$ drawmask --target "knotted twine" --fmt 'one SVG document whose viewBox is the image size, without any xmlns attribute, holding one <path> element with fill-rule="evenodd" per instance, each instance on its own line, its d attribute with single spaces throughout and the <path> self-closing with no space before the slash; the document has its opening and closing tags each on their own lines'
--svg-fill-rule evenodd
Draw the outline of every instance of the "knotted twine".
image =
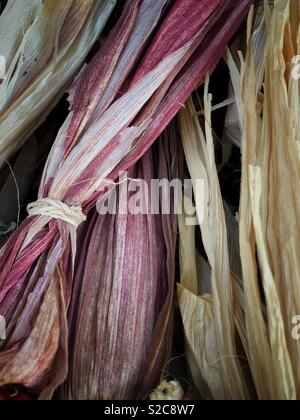
<svg viewBox="0 0 300 420">
<path fill-rule="evenodd" d="M 83 212 L 81 206 L 70 206 L 62 202 L 62 201 L 49 198 L 42 198 L 33 203 L 28 205 L 27 210 L 29 216 L 46 216 L 55 219 L 61 220 L 66 222 L 76 228 L 82 223 L 86 221 L 86 217 Z"/>
</svg>

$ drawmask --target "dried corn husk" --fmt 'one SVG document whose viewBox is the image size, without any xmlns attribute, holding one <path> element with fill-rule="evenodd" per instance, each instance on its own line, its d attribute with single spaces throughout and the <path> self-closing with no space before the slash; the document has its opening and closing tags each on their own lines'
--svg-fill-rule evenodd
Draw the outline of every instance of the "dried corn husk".
<svg viewBox="0 0 300 420">
<path fill-rule="evenodd" d="M 115 0 L 44 0 L 9 0 L 6 7 L 0 17 L 0 56 L 5 59 L 6 68 L 5 79 L 0 82 L 0 166 L 20 147 L 22 143 L 46 117 L 64 93 L 67 85 L 83 63 L 87 54 L 97 39 L 105 24 L 115 4 Z"/>
<path fill-rule="evenodd" d="M 263 101 L 263 106 L 258 100 L 258 88 L 252 51 L 251 18 L 249 22 L 247 59 L 242 68 L 242 95 L 244 131 L 243 136 L 243 177 L 240 216 L 240 238 L 248 340 L 251 369 L 259 399 L 294 399 L 300 397 L 299 365 L 300 343 L 292 338 L 292 318 L 299 313 L 299 258 L 296 253 L 300 249 L 299 222 L 300 210 L 298 197 L 298 183 L 300 174 L 298 136 L 299 122 L 299 80 L 294 77 L 290 64 L 293 56 L 299 52 L 299 1 L 279 1 L 274 1 L 274 9 L 265 4 L 265 16 L 267 35 L 265 51 Z M 264 291 L 264 298 L 260 292 L 260 275 Z"/>
<path fill-rule="evenodd" d="M 135 399 L 139 396 L 143 397 L 156 385 L 163 367 L 170 357 L 172 337 L 171 316 L 162 316 L 166 308 L 170 315 L 174 287 L 175 261 L 175 249 L 177 234 L 176 215 L 150 215 L 151 196 L 151 179 L 177 179 L 177 149 L 176 128 L 169 129 L 159 141 L 159 150 L 150 150 L 128 174 L 131 179 L 143 179 L 148 185 L 148 192 L 143 190 L 141 201 L 149 205 L 148 214 L 121 214 L 124 207 L 124 198 L 129 199 L 132 194 L 119 191 L 117 197 L 118 207 L 116 215 L 99 215 L 96 211 L 91 214 L 87 229 L 90 233 L 86 237 L 83 253 L 87 253 L 83 259 L 79 258 L 76 269 L 75 284 L 76 292 L 71 303 L 73 309 L 69 317 L 70 332 L 70 368 L 64 391 L 60 392 L 64 399 L 79 400 L 108 399 Z M 156 370 L 156 378 L 144 388 L 144 373 L 148 363 Z M 158 345 L 158 337 L 163 343 Z"/>
<path fill-rule="evenodd" d="M 188 226 L 186 223 L 186 216 L 184 214 L 179 216 L 180 252 L 180 283 L 178 286 L 178 297 L 184 328 L 186 340 L 186 350 L 189 367 L 193 380 L 202 398 L 211 400 L 212 396 L 221 398 L 225 398 L 225 392 L 218 361 L 219 357 L 216 332 L 214 323 L 212 297 L 211 296 L 211 269 L 207 264 L 197 253 L 195 246 L 195 226 Z M 202 293 L 203 283 L 209 284 L 210 293 Z M 185 197 L 186 207 L 190 200 Z M 197 266 L 197 257 L 200 263 Z M 190 202 L 190 207 L 192 210 L 192 203 Z"/>
<path fill-rule="evenodd" d="M 230 76 L 229 97 L 235 97 L 235 103 L 229 106 L 226 117 L 225 130 L 223 141 L 229 140 L 239 147 L 241 146 L 241 140 L 243 128 L 242 115 L 241 78 L 240 60 L 239 58 L 241 52 L 245 53 L 247 41 L 244 32 L 239 39 L 227 51 L 227 61 L 230 72 Z M 255 19 L 253 29 L 253 35 L 252 39 L 253 49 L 253 56 L 257 80 L 257 84 L 258 90 L 261 85 L 263 77 L 265 53 L 266 29 L 264 15 L 264 8 L 261 4 L 255 11 Z"/>
<path fill-rule="evenodd" d="M 82 208 L 86 215 L 102 195 L 103 178 L 117 179 L 120 170 L 132 167 L 149 148 L 169 123 L 196 86 L 202 82 L 206 71 L 213 69 L 223 52 L 225 46 L 248 11 L 252 0 L 241 0 L 232 4 L 222 0 L 209 1 L 177 0 L 166 14 L 140 64 L 132 62 L 132 55 L 126 57 L 124 79 L 134 70 L 129 80 L 118 82 L 121 87 L 120 92 L 114 91 L 104 104 L 100 102 L 119 68 L 123 55 L 133 48 L 137 60 L 140 52 L 140 39 L 147 40 L 152 33 L 145 34 L 140 22 L 143 4 L 151 4 L 153 0 L 127 2 L 123 15 L 105 44 L 89 65 L 84 68 L 72 87 L 70 93 L 71 110 L 69 116 L 60 131 L 46 165 L 40 188 L 39 199 L 56 200 L 76 209 Z M 13 383 L 21 384 L 33 390 L 42 398 L 50 398 L 56 387 L 64 381 L 67 373 L 67 312 L 73 290 L 74 268 L 77 240 L 76 228 L 72 224 L 46 216 L 45 212 L 41 215 L 36 215 L 27 219 L 2 250 L 0 256 L 0 312 L 7 318 L 8 338 L 1 347 L 0 360 L 0 386 Z M 169 300 L 161 314 L 159 330 L 154 335 L 151 362 L 145 365 L 142 389 L 148 389 L 157 376 L 156 360 L 160 358 L 162 331 L 166 331 L 169 322 L 170 306 Z M 139 37 L 135 30 L 139 26 L 144 35 Z M 157 19 L 152 17 L 153 29 Z M 137 36 L 139 41 L 134 45 Z"/>
<path fill-rule="evenodd" d="M 205 249 L 211 268 L 211 283 L 212 295 L 199 296 L 198 291 L 194 284 L 192 290 L 188 284 L 180 284 L 179 289 L 179 301 L 184 325 L 188 348 L 191 348 L 195 360 L 191 367 L 195 374 L 195 363 L 213 398 L 218 399 L 244 399 L 248 397 L 248 391 L 243 376 L 237 352 L 235 340 L 235 319 L 233 285 L 230 269 L 226 226 L 224 210 L 221 196 L 214 155 L 214 146 L 210 120 L 211 110 L 211 98 L 208 94 L 208 81 L 205 91 L 205 134 L 202 132 L 195 109 L 191 100 L 186 104 L 186 108 L 180 112 L 181 131 L 186 159 L 195 188 L 197 179 L 203 179 L 205 186 L 205 197 L 196 198 L 196 207 L 199 221 L 202 221 L 201 214 L 202 204 L 204 208 L 204 219 L 200 226 Z M 187 275 L 183 272 L 182 276 L 183 282 Z M 181 269 L 186 270 L 185 264 Z M 200 201 L 204 199 L 204 204 Z M 195 382 L 199 382 L 199 377 Z"/>
</svg>

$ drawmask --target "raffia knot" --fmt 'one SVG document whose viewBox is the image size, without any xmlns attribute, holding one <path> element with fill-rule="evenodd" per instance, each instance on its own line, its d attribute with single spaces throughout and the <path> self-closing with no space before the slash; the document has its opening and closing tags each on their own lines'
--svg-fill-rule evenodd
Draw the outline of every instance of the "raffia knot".
<svg viewBox="0 0 300 420">
<path fill-rule="evenodd" d="M 44 216 L 56 219 L 62 220 L 73 226 L 77 228 L 80 224 L 86 221 L 86 217 L 83 212 L 81 206 L 70 206 L 58 200 L 53 199 L 49 198 L 44 198 L 38 200 L 35 202 L 28 205 L 27 210 L 29 216 Z"/>
</svg>

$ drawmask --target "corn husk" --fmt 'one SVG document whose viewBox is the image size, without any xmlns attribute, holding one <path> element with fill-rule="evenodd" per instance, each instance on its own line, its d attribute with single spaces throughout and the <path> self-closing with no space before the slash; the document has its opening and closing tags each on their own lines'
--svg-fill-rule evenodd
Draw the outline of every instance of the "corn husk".
<svg viewBox="0 0 300 420">
<path fill-rule="evenodd" d="M 64 399 L 79 400 L 107 399 L 112 400 L 135 399 L 139 396 L 144 398 L 158 382 L 162 368 L 171 356 L 172 330 L 172 308 L 175 268 L 175 250 L 177 234 L 176 215 L 150 215 L 151 196 L 151 179 L 177 179 L 177 150 L 176 127 L 172 126 L 159 141 L 159 147 L 149 151 L 142 159 L 127 175 L 132 179 L 143 179 L 148 185 L 148 191 L 142 191 L 143 197 L 139 194 L 140 200 L 149 206 L 148 214 L 122 214 L 121 210 L 124 206 L 124 198 L 130 198 L 133 194 L 119 190 L 117 200 L 118 204 L 117 215 L 100 215 L 96 212 L 92 212 L 86 228 L 88 232 L 83 249 L 84 259 L 79 258 L 75 278 L 75 290 L 71 304 L 72 310 L 69 317 L 70 332 L 70 367 L 68 377 L 61 394 Z M 145 383 L 145 375 L 147 364 L 151 366 L 152 380 Z M 88 304 L 90 311 L 85 311 Z"/>
<path fill-rule="evenodd" d="M 195 109 L 191 100 L 186 105 L 186 109 L 182 110 L 180 114 L 181 131 L 185 154 L 189 170 L 195 188 L 197 179 L 203 180 L 205 185 L 205 197 L 196 197 L 196 207 L 202 235 L 202 239 L 211 269 L 211 294 L 200 296 L 195 286 L 191 290 L 188 284 L 180 283 L 178 296 L 184 325 L 187 347 L 191 349 L 194 360 L 191 365 L 191 370 L 195 376 L 195 364 L 198 369 L 198 376 L 195 381 L 196 385 L 203 379 L 209 390 L 211 397 L 217 399 L 244 399 L 248 397 L 248 391 L 243 376 L 235 342 L 235 322 L 233 284 L 230 268 L 226 224 L 224 211 L 215 162 L 213 137 L 211 127 L 211 98 L 208 94 L 208 83 L 206 83 L 205 96 L 205 135 L 201 129 Z M 204 217 L 203 222 L 201 207 L 204 198 Z M 186 275 L 183 270 L 181 277 L 184 281 Z M 203 387 L 198 390 L 203 393 Z M 186 269 L 184 264 L 181 270 Z"/>
<path fill-rule="evenodd" d="M 294 59 L 299 53 L 299 1 L 277 1 L 270 7 L 266 1 L 263 14 L 259 13 L 254 21 L 253 12 L 249 15 L 246 58 L 245 62 L 240 53 L 241 63 L 240 72 L 230 54 L 228 61 L 236 91 L 237 118 L 240 134 L 235 139 L 237 144 L 241 143 L 242 157 L 242 176 L 240 212 L 238 219 L 239 242 L 237 238 L 237 226 L 229 210 L 225 205 L 229 241 L 230 266 L 234 297 L 234 316 L 237 329 L 250 366 L 252 377 L 248 384 L 253 380 L 256 394 L 260 400 L 293 400 L 299 398 L 299 342 L 292 335 L 293 320 L 298 313 L 299 291 L 298 285 L 299 261 L 297 254 L 299 247 L 299 202 L 297 198 L 299 174 L 299 137 L 297 133 L 299 122 L 299 92 L 298 61 Z M 192 332 L 192 321 L 185 332 L 191 341 L 196 334 Z M 242 271 L 237 256 L 237 247 L 240 248 Z M 206 319 L 206 325 L 211 325 L 203 314 L 201 320 Z"/>
<path fill-rule="evenodd" d="M 88 66 L 84 67 L 70 90 L 70 114 L 60 131 L 46 165 L 39 193 L 39 198 L 49 197 L 73 206 L 80 206 L 86 214 L 102 196 L 103 178 L 117 179 L 120 170 L 131 168 L 149 148 L 166 127 L 198 84 L 202 83 L 205 73 L 213 69 L 221 56 L 227 43 L 249 10 L 251 0 L 242 0 L 232 4 L 222 0 L 200 2 L 195 0 L 177 0 L 168 11 L 155 33 L 144 33 L 141 14 L 145 4 L 151 4 L 153 0 L 127 2 L 122 16 L 104 45 Z M 7 319 L 8 339 L 1 345 L 0 360 L 0 386 L 11 384 L 21 384 L 32 390 L 41 398 L 51 398 L 55 389 L 66 379 L 68 354 L 67 343 L 68 328 L 67 314 L 73 289 L 77 239 L 76 229 L 71 224 L 44 216 L 29 217 L 2 250 L 0 256 L 0 311 Z M 100 102 L 107 89 L 111 92 L 110 83 L 123 58 L 127 53 L 124 65 L 127 71 L 122 75 L 131 79 L 118 81 L 121 89 L 107 96 L 109 101 Z M 158 374 L 152 363 L 148 364 L 143 376 L 144 389 L 148 388 Z M 150 35 L 152 40 L 139 65 L 140 39 L 147 45 Z M 162 313 L 160 322 L 166 327 L 169 321 L 170 304 Z M 150 353 L 155 356 L 159 350 L 161 331 L 153 339 L 157 344 Z M 150 14 L 153 29 L 158 18 Z M 136 62 L 132 63 L 132 56 L 127 54 L 134 49 Z M 136 27 L 145 34 L 141 37 L 137 36 Z"/>
<path fill-rule="evenodd" d="M 229 106 L 226 117 L 223 141 L 229 140 L 238 147 L 241 147 L 241 141 L 243 129 L 242 112 L 241 81 L 240 54 L 246 52 L 247 46 L 246 34 L 243 32 L 239 38 L 227 51 L 227 62 L 230 74 L 229 97 L 234 97 L 235 103 Z M 255 11 L 255 17 L 253 25 L 252 46 L 253 44 L 253 56 L 255 67 L 257 88 L 259 88 L 262 82 L 264 70 L 266 32 L 266 28 L 264 16 L 264 7 L 259 4 Z"/>
<path fill-rule="evenodd" d="M 21 146 L 23 142 L 47 116 L 63 94 L 69 82 L 82 65 L 88 53 L 100 34 L 115 4 L 115 0 L 69 0 L 65 1 L 39 0 L 9 0 L 6 7 L 0 17 L 0 56 L 5 59 L 6 68 L 5 79 L 0 82 L 0 167 Z"/>
<path fill-rule="evenodd" d="M 299 238 L 299 203 L 298 196 L 299 164 L 298 128 L 299 122 L 299 80 L 294 78 L 290 64 L 293 56 L 299 52 L 299 1 L 275 1 L 272 9 L 265 3 L 265 17 L 267 32 L 264 72 L 263 106 L 257 99 L 257 82 L 251 45 L 251 18 L 249 22 L 247 58 L 242 68 L 242 88 L 244 131 L 243 136 L 243 175 L 240 217 L 240 238 L 246 313 L 247 332 L 250 354 L 250 364 L 257 392 L 260 399 L 299 399 L 299 342 L 292 337 L 292 319 L 299 311 L 299 259 L 296 251 L 300 249 Z M 262 281 L 265 298 L 261 296 L 260 287 Z"/>
</svg>

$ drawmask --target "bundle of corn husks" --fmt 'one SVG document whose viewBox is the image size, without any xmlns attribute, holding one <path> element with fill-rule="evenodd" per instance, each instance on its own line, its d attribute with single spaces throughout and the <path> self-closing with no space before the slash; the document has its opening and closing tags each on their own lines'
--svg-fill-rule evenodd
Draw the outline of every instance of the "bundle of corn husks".
<svg viewBox="0 0 300 420">
<path fill-rule="evenodd" d="M 201 83 L 206 72 L 214 68 L 225 47 L 249 9 L 251 1 L 243 0 L 234 3 L 220 0 L 212 1 L 178 0 L 174 2 L 146 0 L 127 1 L 121 19 L 112 30 L 109 37 L 89 65 L 84 68 L 70 89 L 70 113 L 59 134 L 48 158 L 41 183 L 38 201 L 28 206 L 29 216 L 2 250 L 0 260 L 0 311 L 7 321 L 7 337 L 1 346 L 0 361 L 0 386 L 15 384 L 23 385 L 41 398 L 49 398 L 66 377 L 68 370 L 68 356 L 67 345 L 68 331 L 88 328 L 89 318 L 80 310 L 78 320 L 72 316 L 70 304 L 71 297 L 85 305 L 80 296 L 81 282 L 90 282 L 95 275 L 94 268 L 86 266 L 84 255 L 94 260 L 93 242 L 98 239 L 91 234 L 91 242 L 86 242 L 86 252 L 77 246 L 77 228 L 85 221 L 88 212 L 104 194 L 105 178 L 116 180 L 120 171 L 130 169 L 147 150 L 175 115 L 191 92 Z M 152 247 L 163 246 L 162 228 L 166 237 L 167 277 L 163 272 L 157 254 L 150 255 L 140 270 L 154 272 L 150 279 L 153 286 L 153 304 L 149 304 L 149 315 L 142 310 L 142 320 L 136 319 L 136 329 L 127 331 L 126 342 L 136 334 L 141 339 L 144 328 L 147 337 L 144 349 L 139 349 L 140 354 L 129 372 L 125 354 L 122 368 L 122 358 L 110 363 L 107 385 L 97 387 L 97 378 L 104 374 L 107 355 L 92 362 L 93 370 L 96 362 L 98 368 L 85 389 L 79 378 L 89 378 L 89 364 L 84 362 L 78 378 L 76 363 L 83 350 L 78 337 L 71 340 L 71 359 L 75 361 L 74 372 L 70 372 L 70 396 L 93 398 L 127 397 L 140 392 L 145 395 L 157 382 L 168 353 L 174 265 L 174 229 L 168 221 L 150 218 L 147 223 L 152 232 Z M 109 284 L 102 299 L 113 300 L 117 308 L 110 313 L 113 319 L 107 328 L 116 328 L 107 339 L 112 352 L 119 347 L 111 347 L 119 335 L 117 315 L 129 305 L 130 300 L 123 306 L 118 293 L 113 293 L 113 274 L 101 275 L 99 281 Z M 128 275 L 124 277 L 124 288 L 128 289 L 126 278 L 132 278 L 134 291 L 139 271 L 135 274 L 137 262 L 128 268 Z M 118 254 L 104 255 L 111 249 L 104 246 L 103 260 L 118 258 Z M 147 277 L 138 294 L 140 300 L 147 292 Z M 114 385 L 118 373 L 122 375 L 119 391 Z M 117 229 L 122 229 L 123 219 L 115 218 Z M 91 344 L 95 344 L 96 337 L 103 341 L 105 335 L 99 331 Z M 82 274 L 76 279 L 76 257 Z M 120 278 L 118 263 L 113 272 Z M 149 353 L 149 366 L 142 366 Z M 67 313 L 70 308 L 71 319 L 68 326 Z M 104 223 L 99 219 L 99 228 Z M 141 223 L 138 218 L 134 223 Z"/>
<path fill-rule="evenodd" d="M 205 0 L 51 1 L 8 1 L 0 17 L 0 52 L 7 67 L 4 79 L 0 86 L 0 198 L 8 202 L 0 214 L 2 234 L 8 236 L 23 221 L 0 251 L 0 321 L 5 321 L 5 334 L 0 330 L 0 399 L 135 399 L 181 399 L 193 397 L 208 399 L 300 399 L 299 285 L 300 213 L 297 184 L 300 179 L 299 119 L 300 39 L 300 0 L 279 0 L 260 2 L 249 11 L 247 29 L 245 20 L 253 0 Z M 47 122 L 40 130 L 35 130 L 67 90 L 70 107 L 45 163 L 46 145 L 56 133 Z M 105 32 L 108 36 L 95 46 L 88 64 L 82 65 L 116 4 L 117 8 Z M 175 187 L 181 179 L 190 178 L 193 192 L 184 189 L 183 204 Z M 181 374 L 169 370 L 172 357 L 180 355 Z M 172 194 L 162 187 L 153 197 L 153 181 L 175 188 Z M 230 71 L 213 73 L 222 55 Z M 42 164 L 44 168 L 41 180 L 29 166 Z M 174 335 L 185 355 L 171 347 Z M 31 182 L 39 183 L 38 198 L 30 188 Z M 18 208 L 8 198 L 17 192 Z M 226 191 L 235 188 L 234 204 Z M 22 17 L 20 26 L 10 24 L 17 17 Z M 25 216 L 23 204 L 32 197 Z M 223 99 L 215 105 L 214 96 Z"/>
</svg>

